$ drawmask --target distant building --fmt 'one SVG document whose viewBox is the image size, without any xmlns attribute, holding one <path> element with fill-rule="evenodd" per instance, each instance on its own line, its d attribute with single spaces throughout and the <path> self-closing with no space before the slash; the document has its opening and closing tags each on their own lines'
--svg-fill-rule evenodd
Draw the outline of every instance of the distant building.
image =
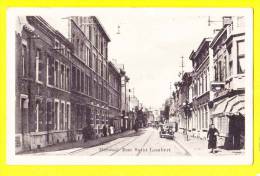
<svg viewBox="0 0 260 176">
<path fill-rule="evenodd" d="M 120 72 L 111 61 L 108 63 L 108 67 L 109 79 L 108 77 L 109 82 L 108 91 L 109 91 L 108 96 L 109 114 L 109 125 L 110 125 L 114 126 L 115 130 L 115 132 L 120 132 L 121 128 L 121 76 Z"/>
<path fill-rule="evenodd" d="M 129 80 L 130 80 L 128 76 L 126 74 L 126 70 L 125 72 L 124 67 L 122 67 L 121 69 L 120 67 L 121 81 L 121 110 L 122 116 L 121 123 L 121 127 L 123 131 L 131 128 L 132 121 L 133 120 L 129 118 L 130 106 L 130 97 Z"/>
</svg>

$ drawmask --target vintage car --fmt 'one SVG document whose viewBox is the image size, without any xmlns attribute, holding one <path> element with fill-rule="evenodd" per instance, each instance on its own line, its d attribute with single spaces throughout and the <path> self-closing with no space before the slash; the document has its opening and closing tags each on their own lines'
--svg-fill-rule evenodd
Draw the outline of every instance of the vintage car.
<svg viewBox="0 0 260 176">
<path fill-rule="evenodd" d="M 160 134 L 160 138 L 167 138 L 175 140 L 174 139 L 174 134 L 176 131 L 176 123 L 165 123 L 167 124 L 163 124 L 160 129 L 159 136 Z"/>
</svg>

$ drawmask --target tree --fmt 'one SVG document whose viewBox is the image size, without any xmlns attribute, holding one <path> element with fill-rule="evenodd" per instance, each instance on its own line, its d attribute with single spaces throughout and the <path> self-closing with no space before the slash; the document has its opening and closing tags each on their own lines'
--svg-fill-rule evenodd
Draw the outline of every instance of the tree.
<svg viewBox="0 0 260 176">
<path fill-rule="evenodd" d="M 169 116 L 170 106 L 169 105 L 165 105 L 164 114 L 165 119 L 168 120 L 169 120 Z"/>
</svg>

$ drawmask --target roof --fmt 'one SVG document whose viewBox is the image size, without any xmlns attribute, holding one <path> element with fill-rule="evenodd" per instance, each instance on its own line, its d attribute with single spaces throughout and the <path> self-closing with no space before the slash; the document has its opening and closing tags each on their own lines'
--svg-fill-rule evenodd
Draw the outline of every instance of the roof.
<svg viewBox="0 0 260 176">
<path fill-rule="evenodd" d="M 230 24 L 227 24 L 223 26 L 214 38 L 210 44 L 210 48 L 213 48 L 216 44 L 220 38 L 224 33 L 224 32 L 226 29 L 226 27 Z"/>
<path fill-rule="evenodd" d="M 196 51 L 192 51 L 189 58 L 191 59 L 189 60 L 192 60 L 197 57 L 200 52 L 201 52 L 204 47 L 205 45 L 206 47 L 206 44 L 211 42 L 212 40 L 212 38 L 203 38 L 203 39 L 200 44 Z"/>
<path fill-rule="evenodd" d="M 119 69 L 110 61 L 108 61 L 108 66 L 112 68 L 117 74 L 121 76 Z"/>
<path fill-rule="evenodd" d="M 111 41 L 109 36 L 106 32 L 104 27 L 103 26 L 100 22 L 98 18 L 95 16 L 89 16 L 94 19 L 94 21 L 98 24 L 100 29 L 101 29 L 101 31 L 104 35 L 108 41 L 109 43 Z"/>
<path fill-rule="evenodd" d="M 72 43 L 62 34 L 57 30 L 52 27 L 47 21 L 40 16 L 27 16 L 30 18 L 43 25 L 41 27 L 45 28 L 46 29 L 50 32 L 56 37 L 58 36 L 60 38 L 66 43 L 72 47 Z"/>
</svg>

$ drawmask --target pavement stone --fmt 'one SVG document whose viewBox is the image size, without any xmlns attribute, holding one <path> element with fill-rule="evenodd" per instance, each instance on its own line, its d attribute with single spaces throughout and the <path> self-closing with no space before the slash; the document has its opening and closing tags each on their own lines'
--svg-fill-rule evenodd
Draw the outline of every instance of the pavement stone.
<svg viewBox="0 0 260 176">
<path fill-rule="evenodd" d="M 208 148 L 208 141 L 204 139 L 201 139 L 194 137 L 189 136 L 188 141 L 187 140 L 187 136 L 183 134 L 179 133 L 175 133 L 175 140 L 179 142 L 192 156 L 210 156 L 214 155 L 218 156 L 233 155 L 239 155 L 244 154 L 244 149 L 238 150 L 226 150 L 218 147 L 216 150 L 217 152 L 213 154 L 212 154 Z"/>
<path fill-rule="evenodd" d="M 92 147 L 106 143 L 119 138 L 128 136 L 129 135 L 136 132 L 134 130 L 130 130 L 128 131 L 127 131 L 109 136 L 105 137 L 101 137 L 97 139 L 91 139 L 86 142 L 80 141 L 64 143 L 54 144 L 56 145 L 47 146 L 42 148 L 29 151 L 27 151 L 17 154 L 32 154 L 48 152 L 53 152 L 57 151 L 58 154 L 60 150 L 61 152 L 67 150 L 77 150 L 83 148 L 87 148 Z"/>
</svg>

